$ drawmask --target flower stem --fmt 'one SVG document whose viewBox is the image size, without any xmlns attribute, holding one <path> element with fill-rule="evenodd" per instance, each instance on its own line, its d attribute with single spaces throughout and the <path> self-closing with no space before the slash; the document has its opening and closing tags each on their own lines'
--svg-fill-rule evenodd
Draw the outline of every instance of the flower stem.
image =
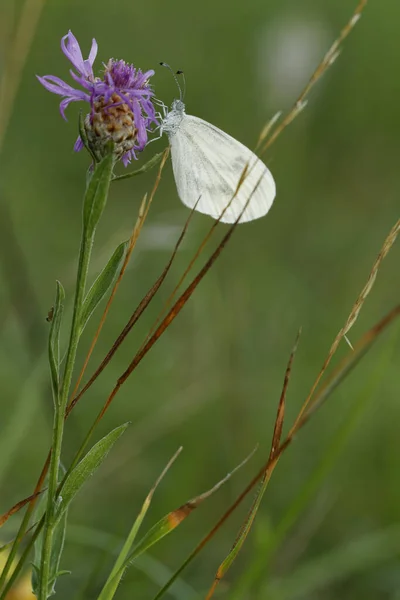
<svg viewBox="0 0 400 600">
<path fill-rule="evenodd" d="M 76 288 L 71 330 L 66 359 L 63 381 L 59 395 L 55 400 L 55 411 L 52 440 L 52 450 L 49 471 L 48 496 L 43 536 L 43 547 L 41 563 L 38 600 L 46 600 L 50 594 L 49 585 L 51 552 L 55 525 L 55 514 L 58 477 L 61 455 L 64 426 L 64 416 L 69 396 L 69 392 L 81 330 L 80 324 L 81 310 L 85 294 L 87 276 L 94 236 L 94 230 L 89 236 L 84 226 L 82 235 L 77 276 Z"/>
</svg>

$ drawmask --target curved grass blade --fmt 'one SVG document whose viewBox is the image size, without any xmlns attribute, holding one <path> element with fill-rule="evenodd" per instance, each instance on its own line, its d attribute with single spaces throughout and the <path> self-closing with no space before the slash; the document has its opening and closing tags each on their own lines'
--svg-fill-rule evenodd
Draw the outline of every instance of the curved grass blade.
<svg viewBox="0 0 400 600">
<path fill-rule="evenodd" d="M 129 243 L 125 241 L 118 246 L 109 260 L 89 290 L 83 303 L 81 315 L 81 332 L 82 332 L 92 314 L 110 288 L 120 269 Z"/>
<path fill-rule="evenodd" d="M 124 568 L 132 561 L 174 530 L 184 520 L 203 502 L 217 491 L 242 467 L 247 463 L 257 450 L 257 446 L 247 457 L 220 481 L 209 490 L 190 500 L 175 510 L 166 515 L 151 528 L 139 542 L 127 559 Z"/>
<path fill-rule="evenodd" d="M 95 529 L 87 526 L 70 524 L 68 528 L 68 538 L 69 544 L 75 544 L 82 547 L 83 550 L 89 549 L 102 552 L 106 555 L 118 556 L 118 549 L 124 544 L 124 538 L 99 529 Z M 135 560 L 132 566 L 148 578 L 153 584 L 160 585 L 173 574 L 168 566 L 146 552 Z M 172 597 L 176 600 L 200 600 L 200 596 L 184 579 L 178 579 L 175 584 L 174 588 L 170 592 Z M 86 600 L 88 596 L 86 592 L 83 596 L 79 596 L 79 600 Z"/>
<path fill-rule="evenodd" d="M 43 489 L 39 492 L 35 493 L 28 497 L 22 500 L 17 503 L 7 511 L 7 512 L 0 516 L 0 527 L 14 514 L 20 510 L 27 504 L 38 497 L 42 492 L 43 494 Z"/>
<path fill-rule="evenodd" d="M 228 555 L 218 568 L 214 581 L 207 595 L 206 600 L 212 597 L 218 584 L 232 565 L 243 545 L 252 526 L 262 499 L 268 485 L 272 472 L 270 465 L 280 445 L 282 433 L 285 410 L 286 396 L 291 374 L 293 362 L 297 349 L 301 331 L 299 331 L 289 359 L 285 374 L 282 392 L 278 406 L 271 447 L 269 458 L 259 490 L 247 517 Z"/>
<path fill-rule="evenodd" d="M 116 592 L 126 567 L 125 565 L 130 551 L 135 540 L 137 534 L 145 516 L 149 508 L 154 494 L 157 487 L 179 455 L 182 451 L 182 447 L 180 447 L 170 460 L 154 484 L 146 498 L 128 536 L 119 554 L 112 570 L 97 600 L 109 600 L 113 598 Z"/>
</svg>

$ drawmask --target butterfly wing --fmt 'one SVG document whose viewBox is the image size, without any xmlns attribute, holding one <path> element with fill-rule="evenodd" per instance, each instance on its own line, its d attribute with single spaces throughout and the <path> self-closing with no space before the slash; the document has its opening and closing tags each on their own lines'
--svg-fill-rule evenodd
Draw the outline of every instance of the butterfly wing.
<svg viewBox="0 0 400 600">
<path fill-rule="evenodd" d="M 223 214 L 220 220 L 227 223 L 234 223 L 245 206 L 240 222 L 250 221 L 264 216 L 269 210 L 275 197 L 276 190 L 274 179 L 265 164 L 248 148 L 232 137 L 216 127 L 197 117 L 185 115 L 176 133 L 170 136 L 170 140 L 173 169 L 179 197 L 185 205 L 192 209 L 197 204 L 196 209 L 217 219 Z M 236 195 L 234 195 L 246 164 L 249 164 L 247 174 Z"/>
</svg>

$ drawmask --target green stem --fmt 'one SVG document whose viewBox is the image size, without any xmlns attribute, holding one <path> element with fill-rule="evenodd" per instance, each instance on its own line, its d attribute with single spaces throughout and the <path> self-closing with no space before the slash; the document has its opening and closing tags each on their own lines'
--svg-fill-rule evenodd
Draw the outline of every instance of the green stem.
<svg viewBox="0 0 400 600">
<path fill-rule="evenodd" d="M 56 400 L 56 405 L 53 430 L 51 459 L 49 469 L 48 499 L 44 526 L 42 559 L 41 564 L 38 600 L 47 600 L 49 589 L 50 562 L 55 521 L 54 517 L 57 497 L 57 486 L 64 429 L 64 417 L 68 400 L 74 365 L 81 331 L 80 322 L 81 310 L 85 293 L 88 270 L 93 242 L 94 232 L 88 237 L 86 228 L 83 229 L 80 251 L 74 306 L 70 337 L 67 353 L 63 382 L 59 396 Z"/>
<path fill-rule="evenodd" d="M 35 542 L 43 527 L 44 521 L 44 515 L 36 527 L 36 528 L 33 534 L 27 544 L 15 568 L 12 572 L 4 588 L 1 598 L 7 598 L 8 594 L 22 570 L 34 545 Z"/>
<path fill-rule="evenodd" d="M 6 585 L 8 576 L 10 572 L 16 556 L 18 551 L 19 546 L 24 536 L 29 523 L 30 518 L 33 511 L 33 503 L 30 503 L 19 528 L 15 539 L 0 577 L 0 592 L 2 589 L 2 592 L 0 596 L 0 600 L 4 600 L 8 587 L 6 587 L 3 591 L 3 586 Z"/>
</svg>

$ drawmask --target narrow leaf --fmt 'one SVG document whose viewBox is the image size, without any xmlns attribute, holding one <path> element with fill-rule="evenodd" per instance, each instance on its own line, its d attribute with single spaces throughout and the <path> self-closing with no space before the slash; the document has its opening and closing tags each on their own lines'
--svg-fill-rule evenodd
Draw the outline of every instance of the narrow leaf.
<svg viewBox="0 0 400 600">
<path fill-rule="evenodd" d="M 267 487 L 275 465 L 274 460 L 280 446 L 285 410 L 286 396 L 294 358 L 297 349 L 301 331 L 299 331 L 293 348 L 291 352 L 285 374 L 283 386 L 278 408 L 274 429 L 271 449 L 268 462 L 266 466 L 262 481 L 253 504 L 239 533 L 228 555 L 218 568 L 214 581 L 207 595 L 206 600 L 208 600 L 212 597 L 217 586 L 236 558 L 245 541 L 253 523 L 262 499 Z"/>
<path fill-rule="evenodd" d="M 127 558 L 137 534 L 150 505 L 154 493 L 159 484 L 182 450 L 181 446 L 170 460 L 148 494 L 125 542 L 119 554 L 112 570 L 97 600 L 109 600 L 113 598 L 125 570 Z"/>
<path fill-rule="evenodd" d="M 55 594 L 55 585 L 58 577 L 70 572 L 63 570 L 59 572 L 59 567 L 62 554 L 64 547 L 65 538 L 67 523 L 68 510 L 65 510 L 62 515 L 53 535 L 53 542 L 50 560 L 50 575 L 49 580 L 50 586 L 49 595 Z"/>
<path fill-rule="evenodd" d="M 32 588 L 32 592 L 36 597 L 38 592 L 39 587 L 40 575 L 40 571 L 38 567 L 35 563 L 30 564 L 32 568 L 31 581 Z"/>
<path fill-rule="evenodd" d="M 65 298 L 64 288 L 58 280 L 56 283 L 56 291 L 55 304 L 51 312 L 52 314 L 49 336 L 48 350 L 53 394 L 54 401 L 58 404 L 59 388 L 59 377 L 60 357 L 59 344 L 60 332 L 63 310 L 63 302 Z"/>
<path fill-rule="evenodd" d="M 79 131 L 80 137 L 86 149 L 92 157 L 93 161 L 94 164 L 98 162 L 99 162 L 98 158 L 94 153 L 92 149 L 89 144 L 89 143 L 85 126 L 85 118 L 83 115 L 82 111 L 80 111 L 79 116 Z M 90 176 L 91 179 L 91 174 L 89 170 Z"/>
<path fill-rule="evenodd" d="M 111 286 L 121 266 L 128 246 L 128 242 L 122 242 L 116 249 L 106 265 L 93 284 L 87 294 L 83 304 L 81 316 L 81 330 L 82 332 L 92 314 Z"/>
<path fill-rule="evenodd" d="M 88 236 L 92 236 L 104 210 L 108 195 L 109 186 L 111 180 L 115 157 L 111 151 L 101 162 L 96 165 L 86 191 L 84 200 L 83 219 L 84 227 Z"/>
<path fill-rule="evenodd" d="M 118 176 L 114 176 L 111 181 L 119 181 L 131 178 L 144 173 L 148 171 L 154 167 L 161 159 L 164 153 L 165 152 L 163 152 L 156 154 L 144 165 L 140 168 L 134 171 Z"/>
<path fill-rule="evenodd" d="M 64 484 L 61 495 L 60 505 L 57 511 L 56 516 L 57 521 L 61 518 L 71 502 L 84 484 L 95 472 L 104 460 L 115 443 L 128 427 L 129 422 L 114 429 L 93 446 L 86 455 L 71 472 Z"/>
<path fill-rule="evenodd" d="M 62 575 L 71 573 L 68 571 L 59 571 L 59 565 L 64 547 L 65 537 L 66 532 L 68 511 L 65 510 L 56 527 L 53 536 L 53 541 L 50 562 L 49 584 L 49 588 L 47 592 L 48 597 L 55 594 L 55 585 L 58 578 Z M 42 532 L 35 541 L 35 562 L 32 563 L 32 572 L 31 581 L 33 594 L 38 595 L 40 576 L 40 570 L 36 563 L 40 564 L 40 553 L 42 549 Z"/>
<path fill-rule="evenodd" d="M 39 496 L 42 492 L 43 491 L 40 491 L 29 496 L 18 502 L 7 511 L 7 512 L 0 516 L 0 527 L 2 527 L 7 520 L 14 514 L 20 510 L 27 504 Z"/>
<path fill-rule="evenodd" d="M 245 459 L 213 487 L 204 493 L 190 500 L 175 510 L 167 514 L 152 527 L 139 542 L 128 558 L 125 567 L 133 560 L 163 538 L 165 536 L 170 533 L 197 508 L 203 501 L 207 499 L 228 481 L 240 468 L 246 464 L 254 454 L 257 449 L 257 447 Z"/>
<path fill-rule="evenodd" d="M 274 457 L 276 450 L 279 448 L 281 440 L 285 411 L 286 396 L 291 373 L 294 358 L 298 345 L 301 333 L 301 328 L 297 335 L 297 337 L 289 359 L 285 375 L 283 387 L 279 403 L 274 429 L 270 454 L 270 460 Z"/>
</svg>

